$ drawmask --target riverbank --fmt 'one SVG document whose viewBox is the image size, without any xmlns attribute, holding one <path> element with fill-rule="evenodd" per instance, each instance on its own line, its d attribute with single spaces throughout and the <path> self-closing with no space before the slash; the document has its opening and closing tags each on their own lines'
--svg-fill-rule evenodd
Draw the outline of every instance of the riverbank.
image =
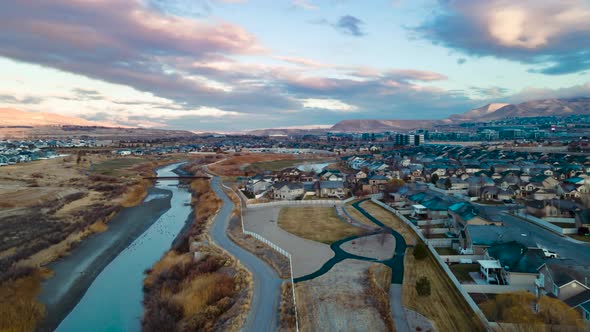
<svg viewBox="0 0 590 332">
<path fill-rule="evenodd" d="M 67 256 L 46 266 L 54 271 L 54 276 L 42 283 L 42 289 L 39 299 L 46 307 L 46 316 L 37 329 L 41 331 L 53 331 L 75 306 L 98 275 L 110 262 L 159 219 L 170 207 L 170 201 L 171 195 L 169 191 L 151 188 L 144 204 L 124 209 L 111 220 L 107 230 L 90 236 Z"/>
<path fill-rule="evenodd" d="M 219 212 L 222 202 L 213 191 L 208 180 L 199 179 L 192 182 L 190 187 L 192 195 L 191 202 L 194 212 L 190 223 L 176 240 L 174 245 L 146 274 L 144 281 L 144 314 L 142 320 L 142 331 L 178 331 L 206 330 L 217 331 L 238 331 L 242 326 L 249 308 L 252 290 L 252 277 L 239 261 L 211 242 L 208 230 L 215 215 Z"/>
</svg>

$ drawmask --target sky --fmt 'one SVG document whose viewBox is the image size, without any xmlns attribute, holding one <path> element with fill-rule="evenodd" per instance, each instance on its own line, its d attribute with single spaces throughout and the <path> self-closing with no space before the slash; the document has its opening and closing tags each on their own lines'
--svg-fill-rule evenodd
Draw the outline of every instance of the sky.
<svg viewBox="0 0 590 332">
<path fill-rule="evenodd" d="M 326 126 L 347 119 L 439 119 L 493 102 L 516 103 L 536 99 L 590 96 L 590 0 L 380 0 L 361 1 L 349 0 L 19 0 L 0 2 L 0 108 L 13 108 L 36 112 L 48 112 L 132 126 L 205 131 L 235 131 L 247 129 Z"/>
</svg>

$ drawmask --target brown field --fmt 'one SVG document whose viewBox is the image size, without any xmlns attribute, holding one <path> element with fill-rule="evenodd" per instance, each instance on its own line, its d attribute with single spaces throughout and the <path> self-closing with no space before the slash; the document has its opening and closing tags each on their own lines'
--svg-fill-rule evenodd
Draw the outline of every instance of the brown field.
<svg viewBox="0 0 590 332">
<path fill-rule="evenodd" d="M 437 331 L 485 331 L 484 327 L 477 317 L 469 307 L 458 291 L 454 287 L 444 272 L 430 256 L 427 259 L 420 261 L 415 260 L 411 249 L 406 251 L 404 265 L 405 265 L 402 295 L 402 299 L 404 306 L 416 311 L 430 319 L 434 324 Z M 417 295 L 415 288 L 416 279 L 425 276 L 431 281 L 431 295 L 426 297 L 421 297 Z"/>
<path fill-rule="evenodd" d="M 336 216 L 335 209 L 331 207 L 287 207 L 281 209 L 278 221 L 278 225 L 283 229 L 293 234 L 303 238 L 323 243 L 329 244 L 346 237 L 363 234 L 364 230 L 358 228 L 350 225 L 342 221 Z"/>
<path fill-rule="evenodd" d="M 50 271 L 43 269 L 35 269 L 20 277 L 16 277 L 5 282 L 0 285 L 0 331 L 10 332 L 25 331 L 34 331 L 38 320 L 42 318 L 45 312 L 44 306 L 37 301 L 36 298 L 40 291 L 41 287 L 41 281 L 50 275 Z"/>
<path fill-rule="evenodd" d="M 291 160 L 303 161 L 313 159 L 321 159 L 322 157 L 314 155 L 305 156 L 307 155 L 278 154 L 268 153 L 237 153 L 230 156 L 225 160 L 210 166 L 209 169 L 216 174 L 223 176 L 248 176 L 256 174 L 256 172 L 262 169 L 259 167 L 254 167 L 248 170 L 248 166 L 255 166 L 256 164 L 263 167 L 269 167 L 276 169 L 280 165 L 287 167 L 292 165 L 295 163 L 274 164 L 268 162 Z"/>
</svg>

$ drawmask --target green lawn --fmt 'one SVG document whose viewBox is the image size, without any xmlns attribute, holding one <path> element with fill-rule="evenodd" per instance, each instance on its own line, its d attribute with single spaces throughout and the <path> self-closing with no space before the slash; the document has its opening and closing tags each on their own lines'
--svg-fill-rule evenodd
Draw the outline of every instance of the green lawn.
<svg viewBox="0 0 590 332">
<path fill-rule="evenodd" d="M 121 175 L 122 171 L 130 167 L 146 162 L 146 160 L 141 158 L 117 158 L 97 163 L 92 166 L 92 172 L 101 174 L 106 175 Z"/>
<path fill-rule="evenodd" d="M 450 265 L 450 269 L 460 282 L 468 282 L 473 281 L 473 280 L 469 274 L 471 272 L 477 272 L 481 269 L 479 269 L 479 264 L 455 264 L 451 266 Z"/>
</svg>

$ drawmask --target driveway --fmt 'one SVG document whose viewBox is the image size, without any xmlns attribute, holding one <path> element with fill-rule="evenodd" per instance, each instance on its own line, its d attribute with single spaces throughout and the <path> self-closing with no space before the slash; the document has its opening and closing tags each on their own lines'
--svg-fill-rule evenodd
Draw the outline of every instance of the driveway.
<svg viewBox="0 0 590 332">
<path fill-rule="evenodd" d="M 226 232 L 234 205 L 223 190 L 221 186 L 221 181 L 219 177 L 214 176 L 211 182 L 212 188 L 216 195 L 223 201 L 223 205 L 215 219 L 210 233 L 215 243 L 226 250 L 240 261 L 252 274 L 254 283 L 253 296 L 250 307 L 250 311 L 243 326 L 242 331 L 275 331 L 279 330 L 279 325 L 280 289 L 282 281 L 274 270 L 254 255 L 238 246 L 228 238 Z"/>
</svg>

